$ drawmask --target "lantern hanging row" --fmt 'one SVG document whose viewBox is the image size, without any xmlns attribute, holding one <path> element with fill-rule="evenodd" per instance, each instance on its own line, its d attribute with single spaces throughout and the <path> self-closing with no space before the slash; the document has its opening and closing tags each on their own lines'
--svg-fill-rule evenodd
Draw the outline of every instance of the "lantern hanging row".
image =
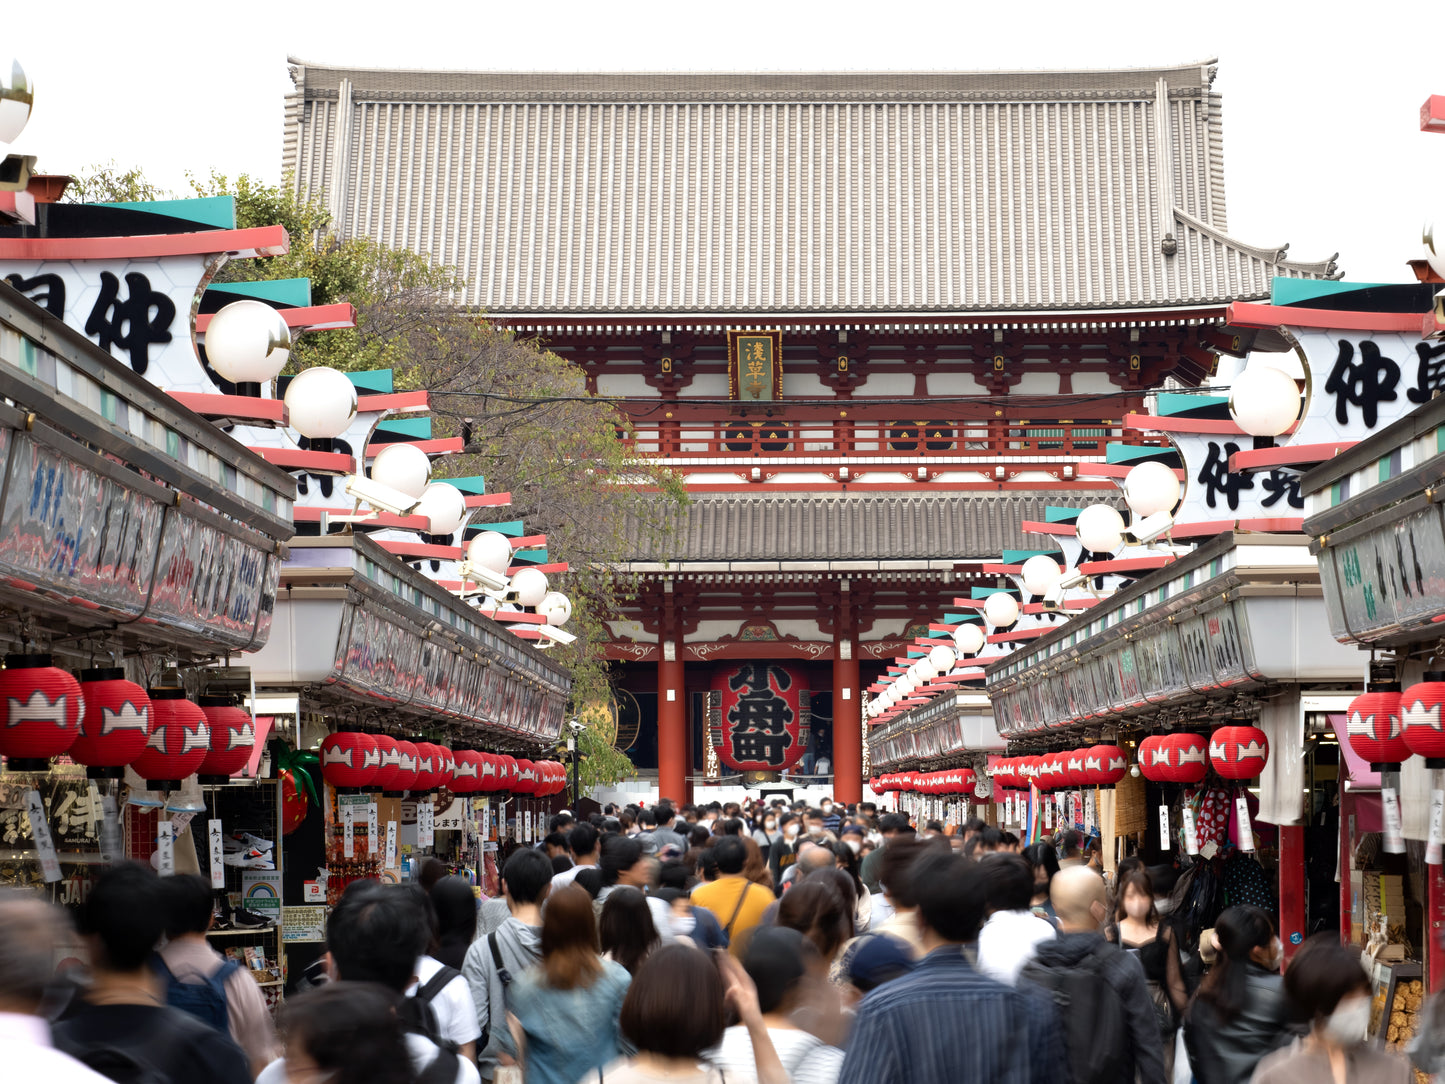
<svg viewBox="0 0 1445 1084">
<path fill-rule="evenodd" d="M 322 775 L 337 790 L 378 790 L 395 796 L 407 791 L 423 794 L 445 787 L 458 794 L 502 792 L 533 796 L 546 796 L 560 792 L 566 785 L 566 769 L 556 761 L 535 762 L 472 750 L 454 750 L 428 742 L 414 742 L 358 732 L 342 731 L 327 736 L 320 748 Z"/>
<path fill-rule="evenodd" d="M 1258 777 L 1268 763 L 1269 747 L 1267 736 L 1261 729 L 1250 724 L 1232 724 L 1216 729 L 1208 738 L 1192 733 L 1176 733 L 1146 737 L 1139 745 L 1138 763 L 1144 778 L 1161 783 L 1192 785 L 1202 782 L 1211 768 L 1223 779 L 1235 781 L 1249 780 Z"/>
<path fill-rule="evenodd" d="M 1061 790 L 1100 786 L 1114 786 L 1128 773 L 1128 758 L 1123 749 L 1114 744 L 1100 744 L 1064 752 L 1000 759 L 993 768 L 995 786 L 1007 789 L 1024 788 L 1032 784 L 1042 791 Z"/>
<path fill-rule="evenodd" d="M 1427 671 L 1420 682 L 1402 691 L 1388 664 L 1376 664 L 1365 692 L 1350 702 L 1347 718 L 1348 740 L 1353 751 L 1371 764 L 1373 770 L 1394 771 L 1412 755 L 1422 756 L 1429 770 L 1445 768 L 1445 719 L 1441 716 L 1445 702 L 1445 671 Z"/>
</svg>

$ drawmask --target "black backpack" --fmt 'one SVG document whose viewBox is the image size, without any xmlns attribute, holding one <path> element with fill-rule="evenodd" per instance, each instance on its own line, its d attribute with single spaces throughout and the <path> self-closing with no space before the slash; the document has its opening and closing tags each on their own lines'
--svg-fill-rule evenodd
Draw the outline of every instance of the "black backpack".
<svg viewBox="0 0 1445 1084">
<path fill-rule="evenodd" d="M 72 1045 L 65 1048 L 67 1053 L 93 1071 L 119 1084 L 168 1084 L 169 1076 L 160 1070 L 142 1055 L 107 1044 L 96 1043 L 76 1046 Z"/>
<path fill-rule="evenodd" d="M 444 988 L 462 973 L 456 969 L 444 965 L 427 983 L 419 987 L 415 994 L 403 999 L 399 1009 L 399 1016 L 406 1030 L 423 1036 L 440 1048 L 445 1053 L 456 1054 L 457 1044 L 443 1037 L 432 1003 Z"/>
<path fill-rule="evenodd" d="M 1132 1060 L 1126 1007 L 1121 996 L 1106 979 L 1107 956 L 1120 950 L 1109 942 L 1102 942 L 1072 967 L 1045 967 L 1036 959 L 1025 966 L 1020 977 L 1047 990 L 1059 1009 L 1059 1020 L 1063 1027 L 1071 1084 L 1115 1084 L 1124 1078 Z"/>
</svg>

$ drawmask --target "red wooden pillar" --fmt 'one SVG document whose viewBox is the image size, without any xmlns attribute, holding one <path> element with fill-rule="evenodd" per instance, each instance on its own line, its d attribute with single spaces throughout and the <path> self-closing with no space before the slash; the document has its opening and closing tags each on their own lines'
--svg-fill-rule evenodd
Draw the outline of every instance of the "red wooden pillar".
<svg viewBox="0 0 1445 1084">
<path fill-rule="evenodd" d="M 1278 829 L 1278 861 L 1279 935 L 1283 948 L 1286 963 L 1292 958 L 1306 934 L 1306 890 L 1304 840 L 1304 827 L 1299 825 L 1281 825 Z"/>
<path fill-rule="evenodd" d="M 667 658 L 668 645 L 664 642 L 658 664 L 658 733 L 657 737 L 660 797 L 670 799 L 679 804 L 686 801 L 687 768 L 686 755 L 686 703 L 684 683 L 684 667 L 680 660 Z"/>
<path fill-rule="evenodd" d="M 850 640 L 838 640 L 834 645 L 833 682 L 833 798 L 843 804 L 862 802 L 862 754 L 861 695 L 856 645 Z"/>
</svg>

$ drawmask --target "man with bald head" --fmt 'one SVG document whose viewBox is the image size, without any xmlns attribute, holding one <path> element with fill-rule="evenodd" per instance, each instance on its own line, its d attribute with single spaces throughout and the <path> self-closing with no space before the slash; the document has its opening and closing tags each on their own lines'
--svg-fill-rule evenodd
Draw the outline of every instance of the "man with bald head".
<svg viewBox="0 0 1445 1084">
<path fill-rule="evenodd" d="M 1020 986 L 1031 982 L 1051 992 L 1060 1006 L 1060 1027 L 1067 1039 L 1072 1084 L 1102 1084 L 1103 1079 L 1142 1084 L 1163 1084 L 1167 1079 L 1162 1035 L 1142 968 L 1135 955 L 1106 940 L 1102 932 L 1108 913 L 1107 889 L 1101 877 L 1090 868 L 1078 865 L 1061 869 L 1050 882 L 1050 898 L 1061 930 L 1057 939 L 1040 944 L 1033 959 L 1020 972 Z M 1114 1034 L 1075 1035 L 1080 1029 L 1080 1005 L 1089 1005 L 1095 1020 L 1115 1022 Z"/>
</svg>

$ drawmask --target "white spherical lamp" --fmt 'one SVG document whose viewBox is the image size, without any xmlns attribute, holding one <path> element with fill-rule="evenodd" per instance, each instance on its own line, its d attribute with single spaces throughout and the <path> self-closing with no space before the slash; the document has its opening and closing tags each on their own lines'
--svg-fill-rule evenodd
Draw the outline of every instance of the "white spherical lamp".
<svg viewBox="0 0 1445 1084">
<path fill-rule="evenodd" d="M 939 669 L 932 663 L 931 658 L 922 658 L 914 665 L 914 674 L 921 684 L 926 684 L 938 675 Z"/>
<path fill-rule="evenodd" d="M 951 647 L 944 645 L 935 646 L 929 653 L 929 660 L 939 674 L 947 673 L 953 669 L 957 661 L 957 655 Z"/>
<path fill-rule="evenodd" d="M 986 642 L 986 633 L 980 625 L 973 623 L 963 623 L 953 633 L 954 643 L 962 655 L 974 655 L 983 648 Z"/>
<path fill-rule="evenodd" d="M 1229 407 L 1232 418 L 1243 431 L 1253 436 L 1270 437 L 1284 434 L 1298 419 L 1301 399 L 1298 387 L 1292 377 L 1279 368 L 1267 364 L 1253 363 L 1235 378 L 1231 387 Z"/>
<path fill-rule="evenodd" d="M 493 531 L 481 531 L 468 542 L 466 551 L 468 563 L 488 570 L 499 575 L 505 575 L 511 564 L 513 550 L 510 540 L 503 534 Z"/>
<path fill-rule="evenodd" d="M 1084 549 L 1097 553 L 1111 553 L 1122 545 L 1125 525 L 1121 514 L 1113 507 L 1101 504 L 1087 507 L 1081 511 L 1076 521 L 1076 534 Z"/>
<path fill-rule="evenodd" d="M 1429 266 L 1436 275 L 1445 278 L 1445 215 L 1441 215 L 1425 223 L 1422 233 L 1423 255 Z"/>
<path fill-rule="evenodd" d="M 256 300 L 239 300 L 226 305 L 213 315 L 204 335 L 205 352 L 210 366 L 223 378 L 234 383 L 265 382 L 275 377 L 288 362 L 291 343 L 290 331 L 280 312 L 270 306 Z"/>
<path fill-rule="evenodd" d="M 33 107 L 34 87 L 17 59 L 12 59 L 8 66 L 0 66 L 0 144 L 14 143 L 27 123 Z"/>
<path fill-rule="evenodd" d="M 1043 595 L 1061 580 L 1062 573 L 1058 563 L 1045 554 L 1037 554 L 1028 558 L 1022 565 L 1021 576 L 1025 589 L 1033 595 Z"/>
<path fill-rule="evenodd" d="M 1147 461 L 1132 467 L 1126 476 L 1124 486 L 1125 500 L 1134 516 L 1140 519 L 1162 512 L 1171 512 L 1179 501 L 1181 490 L 1180 481 L 1173 468 L 1159 461 Z"/>
<path fill-rule="evenodd" d="M 910 696 L 916 687 L 916 680 L 909 674 L 905 674 L 894 683 L 898 693 L 897 700 L 905 699 Z"/>
<path fill-rule="evenodd" d="M 451 536 L 466 522 L 467 510 L 464 494 L 454 486 L 444 482 L 435 482 L 426 486 L 413 514 L 427 516 L 429 523 L 428 534 Z"/>
<path fill-rule="evenodd" d="M 356 386 L 341 372 L 331 367 L 317 366 L 302 371 L 289 381 L 284 397 L 290 427 L 304 437 L 314 440 L 337 439 L 345 433 L 356 416 L 358 401 Z"/>
<path fill-rule="evenodd" d="M 569 620 L 572 614 L 572 605 L 569 598 L 561 592 L 550 591 L 545 595 L 537 607 L 537 613 L 545 619 L 548 625 L 561 626 Z"/>
<path fill-rule="evenodd" d="M 511 585 L 518 603 L 524 607 L 538 607 L 548 592 L 548 583 L 545 574 L 533 567 L 525 567 L 518 570 L 511 579 Z"/>
<path fill-rule="evenodd" d="M 373 459 L 371 474 L 373 480 L 397 490 L 415 499 L 420 499 L 431 479 L 431 463 L 426 454 L 414 445 L 405 443 L 387 444 Z"/>
<path fill-rule="evenodd" d="M 987 622 L 994 627 L 1004 627 L 1014 624 L 1019 616 L 1019 605 L 1017 599 L 1008 592 L 1000 591 L 989 595 L 984 601 L 984 615 Z"/>
</svg>

